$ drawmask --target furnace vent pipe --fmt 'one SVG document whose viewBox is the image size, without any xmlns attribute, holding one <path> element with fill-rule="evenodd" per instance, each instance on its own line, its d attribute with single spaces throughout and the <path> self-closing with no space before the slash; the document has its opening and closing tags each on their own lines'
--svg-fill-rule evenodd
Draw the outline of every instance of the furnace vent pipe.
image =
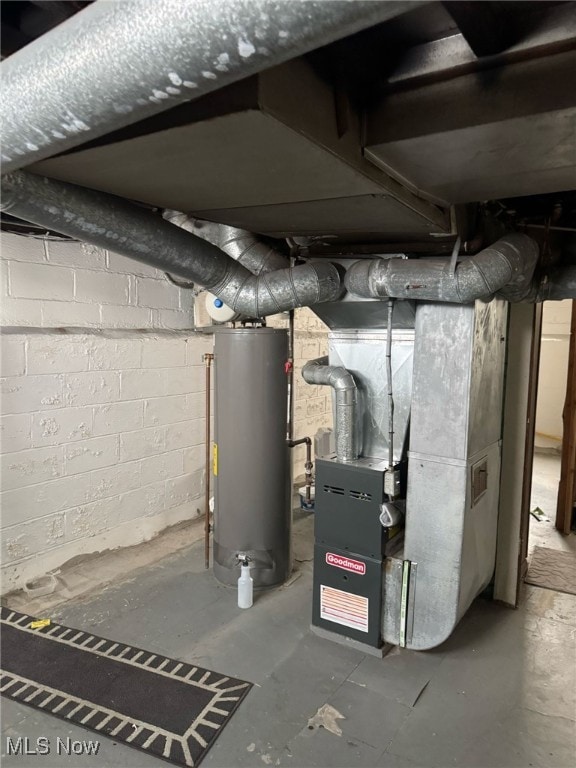
<svg viewBox="0 0 576 768">
<path fill-rule="evenodd" d="M 119 253 L 175 275 L 186 278 L 206 288 L 237 312 L 255 318 L 338 299 L 342 292 L 340 273 L 334 264 L 321 262 L 283 269 L 257 276 L 212 244 L 123 199 L 92 190 L 23 172 L 16 172 L 3 178 L 2 185 L 2 209 L 15 216 L 72 237 Z"/>
<path fill-rule="evenodd" d="M 253 274 L 258 275 L 289 267 L 289 260 L 284 254 L 264 242 L 251 232 L 231 226 L 195 218 L 185 213 L 171 210 L 166 210 L 163 215 L 165 219 L 215 245 L 245 267 Z"/>
<path fill-rule="evenodd" d="M 117 2 L 99 0 L 17 52 L 2 63 L 3 106 L 0 125 L 3 172 L 19 169 L 149 117 L 393 17 L 423 4 L 409 1 L 349 2 L 322 0 L 217 0 L 124 0 Z"/>
<path fill-rule="evenodd" d="M 357 261 L 347 272 L 345 282 L 349 292 L 358 296 L 376 298 L 385 298 L 389 297 L 466 304 L 480 298 L 492 298 L 495 294 L 509 301 L 520 301 L 529 297 L 532 289 L 532 279 L 539 255 L 539 247 L 535 240 L 523 234 L 515 233 L 506 236 L 474 256 L 468 257 L 454 265 L 450 259 L 383 259 Z"/>
<path fill-rule="evenodd" d="M 341 462 L 347 462 L 357 460 L 359 453 L 359 443 L 356 419 L 358 398 L 357 386 L 353 376 L 346 368 L 329 365 L 327 356 L 307 362 L 302 369 L 302 376 L 307 383 L 311 384 L 332 386 L 336 394 L 335 417 L 335 434 L 337 459 Z"/>
</svg>

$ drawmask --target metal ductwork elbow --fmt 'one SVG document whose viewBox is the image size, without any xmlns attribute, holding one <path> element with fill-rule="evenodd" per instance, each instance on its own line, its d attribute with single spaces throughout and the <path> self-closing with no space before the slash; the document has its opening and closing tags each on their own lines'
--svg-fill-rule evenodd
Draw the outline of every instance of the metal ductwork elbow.
<svg viewBox="0 0 576 768">
<path fill-rule="evenodd" d="M 182 212 L 171 210 L 166 210 L 163 215 L 165 219 L 218 247 L 255 275 L 286 268 L 289 266 L 288 258 L 276 249 L 262 241 L 257 235 L 239 228 L 196 218 Z"/>
<path fill-rule="evenodd" d="M 253 274 L 258 275 L 289 267 L 289 260 L 281 253 L 265 243 L 252 233 L 242 229 L 221 224 L 221 235 L 219 246 L 222 250 L 247 268 Z"/>
<path fill-rule="evenodd" d="M 247 317 L 258 318 L 279 313 L 300 307 L 310 306 L 339 299 L 343 293 L 342 282 L 338 268 L 330 262 L 316 262 L 257 275 L 253 275 L 239 263 L 231 260 L 223 280 L 209 287 L 210 291 L 231 308 Z"/>
<path fill-rule="evenodd" d="M 302 369 L 302 376 L 307 383 L 311 384 L 332 386 L 336 394 L 335 423 L 336 452 L 338 461 L 347 462 L 356 460 L 359 455 L 359 439 L 357 421 L 358 391 L 354 377 L 346 368 L 329 365 L 327 356 L 307 362 Z"/>
<path fill-rule="evenodd" d="M 450 259 L 382 259 L 356 262 L 347 272 L 345 282 L 347 290 L 354 295 L 373 298 L 397 298 L 467 304 L 479 299 L 490 299 L 496 295 L 509 301 L 521 301 L 527 299 L 533 291 L 532 279 L 539 256 L 539 248 L 536 241 L 524 234 L 515 233 L 506 236 L 474 256 L 468 257 L 454 264 Z"/>
<path fill-rule="evenodd" d="M 215 245 L 124 199 L 74 185 L 20 171 L 5 175 L 2 181 L 2 209 L 17 217 L 40 225 L 77 239 L 108 249 L 196 283 L 208 289 L 234 310 L 250 317 L 257 318 L 319 303 L 338 300 L 343 292 L 341 275 L 338 267 L 328 261 L 265 272 L 263 262 L 261 274 L 256 275 Z"/>
</svg>

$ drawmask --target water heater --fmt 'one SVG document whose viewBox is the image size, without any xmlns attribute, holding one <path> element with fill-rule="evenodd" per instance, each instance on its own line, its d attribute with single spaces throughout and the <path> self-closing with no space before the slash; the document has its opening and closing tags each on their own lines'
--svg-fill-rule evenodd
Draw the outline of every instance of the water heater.
<svg viewBox="0 0 576 768">
<path fill-rule="evenodd" d="M 273 586 L 284 582 L 291 572 L 291 507 L 289 450 L 286 441 L 287 387 L 286 362 L 288 358 L 288 335 L 286 330 L 266 328 L 220 328 L 215 335 L 215 421 L 214 476 L 215 505 L 214 514 L 214 575 L 224 584 L 235 585 L 240 574 L 239 554 L 249 557 L 255 587 Z"/>
</svg>

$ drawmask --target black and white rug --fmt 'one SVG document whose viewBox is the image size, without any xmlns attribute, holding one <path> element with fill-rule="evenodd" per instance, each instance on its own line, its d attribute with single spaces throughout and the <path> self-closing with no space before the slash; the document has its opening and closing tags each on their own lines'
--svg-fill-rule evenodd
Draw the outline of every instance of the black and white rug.
<svg viewBox="0 0 576 768">
<path fill-rule="evenodd" d="M 253 684 L 140 649 L 57 624 L 31 629 L 34 618 L 2 607 L 0 612 L 1 634 L 1 660 L 0 693 L 7 697 L 180 765 L 197 766 L 251 688 Z"/>
</svg>

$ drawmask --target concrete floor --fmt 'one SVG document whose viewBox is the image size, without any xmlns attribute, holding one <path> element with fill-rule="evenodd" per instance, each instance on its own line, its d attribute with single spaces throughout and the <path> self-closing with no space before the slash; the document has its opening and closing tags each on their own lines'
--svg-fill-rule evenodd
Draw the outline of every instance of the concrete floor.
<svg viewBox="0 0 576 768">
<path fill-rule="evenodd" d="M 576 555 L 576 535 L 565 536 L 555 529 L 554 522 L 556 514 L 558 487 L 560 476 L 561 459 L 559 454 L 554 452 L 537 452 L 534 456 L 532 483 L 531 504 L 530 509 L 540 508 L 545 515 L 537 517 L 530 517 L 529 554 L 536 545 L 558 550 L 571 551 Z"/>
<path fill-rule="evenodd" d="M 573 768 L 576 764 L 576 597 L 525 585 L 520 608 L 515 611 L 485 600 L 477 600 L 447 643 L 432 652 L 420 653 L 396 649 L 381 660 L 315 637 L 309 630 L 311 598 L 312 517 L 301 517 L 295 524 L 296 572 L 288 585 L 258 596 L 252 609 L 239 611 L 235 591 L 222 586 L 203 567 L 203 544 L 199 541 L 142 568 L 126 579 L 86 597 L 76 599 L 53 609 L 50 616 L 60 622 L 252 681 L 256 685 L 223 732 L 202 765 L 218 768 L 271 765 L 297 768 L 371 766 L 385 768 L 508 767 Z M 6 736 L 91 739 L 94 733 L 4 699 L 2 734 L 3 767 L 10 768 L 33 766 L 159 766 L 166 763 L 103 737 L 98 757 L 6 757 Z M 553 536 L 546 523 L 533 521 L 539 537 Z M 534 489 L 537 506 L 549 503 L 539 495 L 537 480 Z M 562 540 L 572 546 L 575 536 Z"/>
</svg>

